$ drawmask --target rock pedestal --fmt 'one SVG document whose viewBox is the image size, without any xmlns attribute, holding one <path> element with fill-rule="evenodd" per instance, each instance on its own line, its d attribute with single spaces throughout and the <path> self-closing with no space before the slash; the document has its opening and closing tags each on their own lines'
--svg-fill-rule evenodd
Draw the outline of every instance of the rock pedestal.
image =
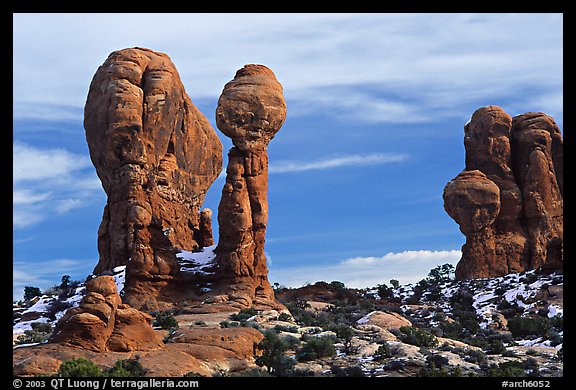
<svg viewBox="0 0 576 390">
<path fill-rule="evenodd" d="M 246 306 L 264 307 L 276 305 L 273 292 L 267 278 L 268 271 L 264 249 L 265 235 L 268 218 L 268 164 L 267 145 L 283 124 L 286 117 L 286 107 L 283 95 L 282 87 L 271 70 L 263 65 L 247 65 L 237 72 L 233 80 L 227 83 L 219 99 L 216 115 L 217 126 L 223 133 L 231 138 L 234 146 L 229 152 L 226 182 L 224 186 L 218 214 L 219 230 L 219 243 L 216 249 L 219 276 L 224 279 L 220 282 L 230 285 L 229 298 Z"/>
</svg>

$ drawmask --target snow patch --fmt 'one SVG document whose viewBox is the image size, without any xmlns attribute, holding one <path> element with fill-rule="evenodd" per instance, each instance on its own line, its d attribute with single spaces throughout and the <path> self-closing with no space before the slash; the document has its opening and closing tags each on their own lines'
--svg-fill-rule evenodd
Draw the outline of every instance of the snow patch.
<svg viewBox="0 0 576 390">
<path fill-rule="evenodd" d="M 205 274 L 210 274 L 214 273 L 204 269 L 211 267 L 216 256 L 214 252 L 217 245 L 213 245 L 208 247 L 204 247 L 201 252 L 183 251 L 183 250 L 176 254 L 181 267 L 179 271 L 183 272 Z"/>
</svg>

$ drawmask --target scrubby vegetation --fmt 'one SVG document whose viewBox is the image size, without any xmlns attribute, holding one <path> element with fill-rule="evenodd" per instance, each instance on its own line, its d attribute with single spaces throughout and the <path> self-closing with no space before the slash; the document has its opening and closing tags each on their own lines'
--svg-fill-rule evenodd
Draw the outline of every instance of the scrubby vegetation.
<svg viewBox="0 0 576 390">
<path fill-rule="evenodd" d="M 178 322 L 171 311 L 163 311 L 158 313 L 153 321 L 152 325 L 165 329 L 169 330 L 178 328 Z"/>
</svg>

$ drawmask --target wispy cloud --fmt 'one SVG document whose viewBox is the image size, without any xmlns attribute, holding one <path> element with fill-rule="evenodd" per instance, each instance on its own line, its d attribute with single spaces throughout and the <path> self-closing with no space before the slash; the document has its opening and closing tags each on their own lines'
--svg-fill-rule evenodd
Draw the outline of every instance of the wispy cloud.
<svg viewBox="0 0 576 390">
<path fill-rule="evenodd" d="M 528 86 L 534 89 L 533 96 L 556 96 L 562 91 L 563 57 L 563 14 L 457 14 L 225 14 L 14 14 L 13 85 L 14 111 L 17 116 L 53 117 L 55 112 L 41 104 L 58 106 L 64 116 L 79 116 L 93 74 L 111 51 L 127 47 L 142 46 L 168 53 L 179 70 L 182 80 L 193 100 L 204 98 L 217 99 L 224 85 L 238 68 L 248 63 L 260 63 L 270 66 L 284 86 L 287 99 L 292 103 L 292 114 L 328 110 L 345 119 L 372 122 L 423 122 L 464 110 L 466 116 L 480 105 L 498 104 L 523 95 L 522 90 Z M 131 18 L 141 25 L 156 25 L 154 31 L 129 28 Z M 543 111 L 550 104 L 544 99 L 536 109 Z M 556 119 L 561 122 L 562 108 L 555 108 Z M 73 59 L 61 53 L 74 53 Z M 537 46 L 539 55 L 533 55 Z"/>
<path fill-rule="evenodd" d="M 404 161 L 409 157 L 405 154 L 391 153 L 376 153 L 365 155 L 352 155 L 306 162 L 286 161 L 279 161 L 270 164 L 269 173 L 273 174 L 294 172 L 298 172 L 314 170 L 323 170 L 344 167 L 375 165 L 400 162 Z"/>
<path fill-rule="evenodd" d="M 14 142 L 13 148 L 13 228 L 24 228 L 40 222 L 50 215 L 68 213 L 71 209 L 90 205 L 97 199 L 103 196 L 103 191 L 94 191 L 101 186 L 87 156 L 78 155 L 61 148 L 50 149 L 34 147 L 21 142 Z"/>
<path fill-rule="evenodd" d="M 271 266 L 269 280 L 288 287 L 298 287 L 308 283 L 314 283 L 318 281 L 332 281 L 337 280 L 345 283 L 348 287 L 359 288 L 372 287 L 382 283 L 388 283 L 390 279 L 397 279 L 403 284 L 416 282 L 427 276 L 430 269 L 442 264 L 449 263 L 455 265 L 459 260 L 462 253 L 458 250 L 444 250 L 440 251 L 418 250 L 413 250 L 394 253 L 389 253 L 379 257 L 356 257 L 347 259 L 332 265 L 291 267 L 275 269 Z"/>
<path fill-rule="evenodd" d="M 66 274 L 71 275 L 72 279 L 79 279 L 84 280 L 87 275 L 91 273 L 93 267 L 96 262 L 94 259 L 51 259 L 53 260 L 40 261 L 36 260 L 30 261 L 15 260 L 13 264 L 13 295 L 14 299 L 21 299 L 25 285 L 38 287 L 42 290 L 59 283 L 62 276 Z"/>
</svg>

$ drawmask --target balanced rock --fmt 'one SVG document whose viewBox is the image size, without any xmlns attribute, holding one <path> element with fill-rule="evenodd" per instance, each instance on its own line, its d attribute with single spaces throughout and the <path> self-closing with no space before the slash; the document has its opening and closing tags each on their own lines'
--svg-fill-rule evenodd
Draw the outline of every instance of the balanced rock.
<svg viewBox="0 0 576 390">
<path fill-rule="evenodd" d="M 271 70 L 263 65 L 246 65 L 236 73 L 234 79 L 226 84 L 219 100 L 216 112 L 216 124 L 223 133 L 231 138 L 234 145 L 228 155 L 227 175 L 218 212 L 219 232 L 219 243 L 216 249 L 219 276 L 224 279 L 220 282 L 230 286 L 230 298 L 246 307 L 255 306 L 267 307 L 276 305 L 273 292 L 267 278 L 268 271 L 264 249 L 266 228 L 268 220 L 268 164 L 267 145 L 283 124 L 286 117 L 286 108 L 282 87 Z"/>
<path fill-rule="evenodd" d="M 96 352 L 110 351 L 125 352 L 136 350 L 152 350 L 162 348 L 163 344 L 154 332 L 150 324 L 152 318 L 148 315 L 128 306 L 122 303 L 112 276 L 100 276 L 89 280 L 86 284 L 86 293 L 78 307 L 68 309 L 58 323 L 50 341 L 52 343 L 60 343 Z"/>
<path fill-rule="evenodd" d="M 108 198 L 98 236 L 99 261 L 94 270 L 95 274 L 113 270 L 116 266 L 127 265 L 123 300 L 136 308 L 157 309 L 157 297 L 179 271 L 174 249 L 195 250 L 212 240 L 207 221 L 199 212 L 207 190 L 221 172 L 222 162 L 222 146 L 214 130 L 205 117 L 192 103 L 183 86 L 176 68 L 167 55 L 142 48 L 131 48 L 113 52 L 98 69 L 91 82 L 84 113 L 84 125 L 91 158 Z"/>
<path fill-rule="evenodd" d="M 456 268 L 456 279 L 493 277 L 540 268 L 553 270 L 562 268 L 562 246 L 563 238 L 562 161 L 563 145 L 560 131 L 551 117 L 541 113 L 528 113 L 512 118 L 500 107 L 490 106 L 478 109 L 465 127 L 466 168 L 462 173 L 448 183 L 443 193 L 445 211 L 459 224 L 461 230 L 466 236 L 466 242 L 462 249 L 462 258 Z"/>
</svg>

